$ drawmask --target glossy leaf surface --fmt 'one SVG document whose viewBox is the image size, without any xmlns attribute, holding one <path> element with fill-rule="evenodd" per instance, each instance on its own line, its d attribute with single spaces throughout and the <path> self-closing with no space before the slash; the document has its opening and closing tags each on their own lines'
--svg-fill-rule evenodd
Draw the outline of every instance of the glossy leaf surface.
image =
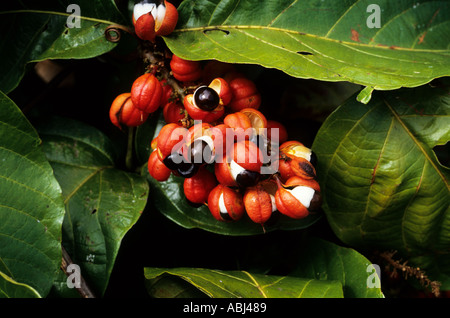
<svg viewBox="0 0 450 318">
<path fill-rule="evenodd" d="M 71 257 L 74 263 L 79 265 L 85 279 L 91 283 L 97 294 L 103 294 L 109 280 L 122 239 L 130 228 L 136 223 L 146 204 L 148 193 L 148 185 L 145 179 L 133 173 L 117 169 L 114 148 L 111 142 L 103 133 L 88 125 L 60 118 L 52 122 L 42 122 L 39 131 L 44 141 L 44 150 L 55 172 L 56 177 L 61 185 L 67 213 L 63 226 L 63 244 Z"/>
<path fill-rule="evenodd" d="M 43 152 L 38 134 L 15 104 L 4 94 L 0 93 L 0 244 L 0 261 L 1 283 L 3 292 L 0 296 L 8 297 L 19 294 L 32 290 L 42 296 L 47 295 L 58 273 L 61 262 L 61 228 L 65 212 L 61 189 L 53 174 L 52 169 Z"/>
<path fill-rule="evenodd" d="M 382 250 L 395 249 L 405 256 L 421 256 L 415 261 L 426 267 L 437 260 L 441 267 L 431 269 L 447 281 L 450 240 L 450 215 L 449 211 L 450 193 L 448 185 L 449 169 L 441 165 L 433 151 L 434 146 L 446 144 L 450 139 L 450 120 L 449 87 L 446 81 L 438 81 L 433 87 L 426 86 L 415 89 L 404 89 L 394 92 L 376 94 L 368 106 L 362 106 L 352 99 L 340 107 L 327 119 L 321 128 L 314 143 L 313 148 L 319 158 L 318 173 L 324 197 L 324 209 L 331 226 L 340 239 L 347 244 L 357 247 L 374 247 Z"/>
<path fill-rule="evenodd" d="M 269 68 L 277 68 L 294 77 L 311 78 L 327 81 L 347 81 L 367 86 L 371 89 L 384 90 L 419 86 L 435 78 L 450 75 L 449 51 L 450 35 L 450 3 L 445 1 L 423 1 L 419 3 L 410 1 L 378 1 L 375 5 L 369 0 L 322 1 L 312 0 L 303 1 L 211 0 L 197 1 L 189 0 L 183 2 L 179 9 L 180 17 L 176 30 L 165 40 L 171 50 L 181 57 L 194 60 L 217 59 L 225 62 L 259 64 Z M 361 101 L 366 102 L 370 94 Z"/>
<path fill-rule="evenodd" d="M 254 274 L 244 271 L 228 271 L 188 268 L 165 269 L 153 268 L 144 268 L 144 274 L 147 279 L 153 279 L 161 275 L 166 274 L 177 276 L 189 282 L 210 297 L 215 298 L 339 298 L 343 297 L 341 284 L 336 281 L 324 281 L 291 277 L 273 276 L 268 275 Z"/>
<path fill-rule="evenodd" d="M 110 25 L 124 23 L 125 19 L 118 10 L 113 1 L 104 1 L 100 0 L 90 1 L 81 0 L 79 1 L 56 1 L 43 3 L 34 1 L 3 3 L 0 7 L 0 47 L 7 48 L 0 52 L 0 90 L 9 93 L 17 86 L 25 71 L 25 67 L 28 63 L 51 59 L 91 58 L 112 50 L 116 44 L 106 40 L 105 31 Z M 117 32 L 109 35 L 116 36 Z"/>
</svg>

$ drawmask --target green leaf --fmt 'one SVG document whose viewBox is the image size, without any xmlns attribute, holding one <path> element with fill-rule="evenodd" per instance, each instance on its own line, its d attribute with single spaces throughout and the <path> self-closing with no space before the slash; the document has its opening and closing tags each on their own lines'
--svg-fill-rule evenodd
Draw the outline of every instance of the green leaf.
<svg viewBox="0 0 450 318">
<path fill-rule="evenodd" d="M 276 211 L 263 227 L 259 224 L 254 223 L 246 214 L 242 219 L 235 222 L 220 222 L 213 217 L 206 205 L 203 205 L 199 207 L 191 205 L 185 198 L 183 187 L 184 178 L 176 176 L 172 174 L 167 181 L 161 182 L 157 181 L 150 176 L 148 172 L 147 165 L 144 164 L 142 168 L 142 175 L 146 176 L 149 182 L 151 190 L 151 200 L 153 205 L 164 215 L 177 224 L 186 228 L 198 228 L 218 234 L 229 235 L 250 235 L 261 234 L 277 230 L 290 230 L 307 228 L 317 222 L 324 215 L 320 211 L 305 218 L 298 220 L 292 219 Z M 164 124 L 164 120 L 161 115 L 158 121 L 153 123 L 156 128 L 152 129 L 145 127 L 139 127 L 137 133 L 139 144 L 143 144 L 147 146 L 139 148 L 139 157 L 148 159 L 150 152 L 150 142 L 158 135 L 161 128 Z"/>
<path fill-rule="evenodd" d="M 120 13 L 112 0 L 98 0 L 92 1 L 80 0 L 78 1 L 58 1 L 51 4 L 45 3 L 10 4 L 7 8 L 0 8 L 0 29 L 3 33 L 0 39 L 0 47 L 9 48 L 1 51 L 0 73 L 2 77 L 0 81 L 0 89 L 8 93 L 18 85 L 23 75 L 27 63 L 41 61 L 47 59 L 69 59 L 74 58 L 81 59 L 94 57 L 109 51 L 117 45 L 107 40 L 105 36 L 105 30 L 109 25 L 124 23 L 125 19 Z M 73 16 L 76 12 L 68 8 L 69 4 L 75 4 L 79 6 L 80 12 L 80 26 L 68 27 L 75 21 Z M 6 3 L 0 6 L 6 7 Z"/>
<path fill-rule="evenodd" d="M 63 244 L 71 257 L 74 263 L 80 266 L 82 275 L 98 295 L 102 295 L 106 289 L 122 239 L 130 228 L 137 222 L 147 202 L 148 190 L 148 184 L 145 179 L 136 174 L 123 171 L 116 168 L 114 149 L 112 143 L 104 134 L 92 127 L 82 123 L 59 118 L 49 122 L 41 121 L 39 125 L 39 132 L 43 139 L 44 150 L 54 170 L 56 177 L 61 185 L 67 213 L 63 226 Z"/>
<path fill-rule="evenodd" d="M 324 199 L 324 209 L 332 229 L 343 242 L 355 247 L 369 247 L 385 250 L 396 249 L 405 257 L 420 256 L 420 263 L 415 265 L 428 267 L 436 261 L 448 264 L 450 243 L 450 215 L 449 210 L 450 194 L 448 185 L 449 169 L 441 165 L 433 151 L 433 147 L 444 144 L 450 140 L 450 101 L 448 81 L 438 81 L 433 88 L 427 85 L 416 89 L 403 89 L 395 92 L 374 94 L 370 103 L 362 107 L 353 99 L 339 107 L 323 124 L 314 142 L 313 149 L 319 157 L 317 170 Z M 445 275 L 449 275 L 448 266 L 440 268 Z"/>
<path fill-rule="evenodd" d="M 305 246 L 298 255 L 298 263 L 294 271 L 289 273 L 290 276 L 294 276 L 322 280 L 335 280 L 340 281 L 343 286 L 344 297 L 349 298 L 380 298 L 384 297 L 376 282 L 380 282 L 381 277 L 374 273 L 369 260 L 353 249 L 342 247 L 330 242 L 321 239 L 311 238 L 303 245 Z"/>
<path fill-rule="evenodd" d="M 244 271 L 229 271 L 213 270 L 198 268 L 178 268 L 172 269 L 150 268 L 144 268 L 145 279 L 150 280 L 166 274 L 176 276 L 181 278 L 193 285 L 210 297 L 215 298 L 342 298 L 342 287 L 340 283 L 336 281 L 325 281 L 284 276 L 254 274 Z"/>
<path fill-rule="evenodd" d="M 51 167 L 42 151 L 39 137 L 34 129 L 15 104 L 6 96 L 0 92 L 0 228 L 0 270 L 3 274 L 2 283 L 9 286 L 2 296 L 11 297 L 22 293 L 23 286 L 27 285 L 45 298 L 48 293 L 57 274 L 61 263 L 61 227 L 65 211 L 60 187 L 55 178 Z"/>
<path fill-rule="evenodd" d="M 370 101 L 372 94 L 372 93 L 374 90 L 374 88 L 369 86 L 367 87 L 366 87 L 358 94 L 357 99 L 358 101 L 363 103 L 366 104 Z"/>
<path fill-rule="evenodd" d="M 373 0 L 322 1 L 314 0 L 296 1 L 224 0 L 185 0 L 179 7 L 179 19 L 176 30 L 164 39 L 172 52 L 186 59 L 197 60 L 216 59 L 225 62 L 259 64 L 265 67 L 279 69 L 294 77 L 315 79 L 327 81 L 347 81 L 371 87 L 377 90 L 390 90 L 402 87 L 414 87 L 427 83 L 435 78 L 450 75 L 450 14 L 450 3 L 446 1 L 422 1 L 418 3 L 411 1 L 377 1 L 381 22 L 380 27 L 371 28 L 375 12 L 367 11 Z"/>
<path fill-rule="evenodd" d="M 197 288 L 186 281 L 176 276 L 162 275 L 155 278 L 150 279 L 145 281 L 146 287 L 149 295 L 153 298 L 206 298 L 207 296 Z"/>
<path fill-rule="evenodd" d="M 9 298 L 42 298 L 39 294 L 35 289 L 28 285 L 19 283 L 12 279 L 0 271 L 0 298 L 8 297 Z"/>
</svg>

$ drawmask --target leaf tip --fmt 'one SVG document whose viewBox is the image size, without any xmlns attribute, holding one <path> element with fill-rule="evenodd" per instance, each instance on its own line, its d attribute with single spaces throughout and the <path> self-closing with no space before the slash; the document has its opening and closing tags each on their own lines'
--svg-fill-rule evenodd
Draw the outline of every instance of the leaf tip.
<svg viewBox="0 0 450 318">
<path fill-rule="evenodd" d="M 372 96 L 372 92 L 374 91 L 374 87 L 370 86 L 366 86 L 365 88 L 360 91 L 357 97 L 358 102 L 360 102 L 364 104 L 367 104 L 370 100 Z"/>
</svg>

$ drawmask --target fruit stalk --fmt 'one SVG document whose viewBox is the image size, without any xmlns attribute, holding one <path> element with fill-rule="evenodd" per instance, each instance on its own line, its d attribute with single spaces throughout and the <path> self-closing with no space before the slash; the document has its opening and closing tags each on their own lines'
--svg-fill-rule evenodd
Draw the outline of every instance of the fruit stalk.
<svg viewBox="0 0 450 318">
<path fill-rule="evenodd" d="M 173 79 L 170 75 L 170 72 L 167 67 L 162 67 L 158 69 L 163 79 L 167 80 L 167 84 L 171 85 L 175 92 L 179 95 L 180 99 L 180 100 L 184 100 L 186 94 L 185 90 L 181 87 L 180 86 L 177 81 Z M 153 52 L 148 50 L 144 50 L 142 54 L 144 59 L 148 60 L 152 65 L 156 65 L 161 62 L 153 53 Z"/>
</svg>

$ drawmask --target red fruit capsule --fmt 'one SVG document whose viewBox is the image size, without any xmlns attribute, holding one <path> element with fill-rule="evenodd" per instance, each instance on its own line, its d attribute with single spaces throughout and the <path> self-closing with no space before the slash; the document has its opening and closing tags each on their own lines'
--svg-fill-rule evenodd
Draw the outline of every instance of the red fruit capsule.
<svg viewBox="0 0 450 318">
<path fill-rule="evenodd" d="M 248 116 L 243 113 L 239 112 L 234 112 L 236 113 L 231 113 L 225 116 L 223 122 L 233 130 L 235 137 L 234 137 L 236 141 L 244 140 L 245 139 L 249 139 L 253 133 L 252 129 L 252 124 Z"/>
<path fill-rule="evenodd" d="M 162 3 L 157 4 L 156 1 L 142 1 L 134 5 L 133 12 L 133 23 L 135 26 L 135 30 L 136 34 L 139 38 L 153 42 L 155 41 L 156 36 L 165 36 L 170 34 L 176 26 L 178 18 L 178 13 L 176 8 L 169 2 L 165 1 Z"/>
<path fill-rule="evenodd" d="M 228 187 L 221 184 L 218 184 L 210 193 L 208 197 L 208 207 L 213 217 L 219 221 L 236 221 L 240 219 L 243 215 L 245 211 L 242 196 L 240 193 Z"/>
<path fill-rule="evenodd" d="M 236 163 L 240 165 L 244 169 L 256 172 L 260 172 L 261 167 L 263 163 L 263 154 L 256 144 L 247 140 L 243 140 L 245 141 L 240 141 L 234 144 L 233 151 L 233 158 Z"/>
<path fill-rule="evenodd" d="M 275 201 L 274 197 L 267 192 L 260 186 L 255 186 L 247 189 L 245 193 L 243 198 L 245 209 L 248 215 L 253 222 L 260 224 L 264 224 L 270 218 L 272 214 L 276 209 Z"/>
<path fill-rule="evenodd" d="M 293 177 L 288 180 L 284 186 L 278 181 L 278 189 L 275 195 L 275 201 L 277 209 L 283 214 L 295 219 L 299 219 L 304 218 L 309 215 L 310 211 L 317 209 L 320 205 L 321 201 L 320 190 L 319 184 L 313 179 L 308 180 L 297 177 Z"/>
<path fill-rule="evenodd" d="M 170 66 L 174 77 L 179 81 L 184 82 L 193 82 L 199 80 L 202 76 L 202 69 L 200 61 L 191 61 L 183 59 L 175 55 L 173 55 L 170 62 Z"/>
<path fill-rule="evenodd" d="M 237 187 L 238 185 L 235 178 L 232 173 L 231 170 L 230 165 L 227 161 L 227 157 L 228 156 L 224 155 L 221 160 L 216 160 L 216 163 L 214 164 L 215 174 L 217 179 L 219 183 L 225 186 L 233 187 Z"/>
<path fill-rule="evenodd" d="M 185 144 L 185 137 L 187 133 L 187 129 L 178 125 L 174 123 L 169 123 L 162 127 L 158 135 L 156 145 L 158 156 L 160 160 L 164 160 L 167 156 L 173 152 L 180 151 Z"/>
<path fill-rule="evenodd" d="M 159 159 L 156 151 L 153 151 L 150 155 L 148 162 L 148 169 L 149 173 L 155 180 L 160 181 L 160 182 L 165 181 L 169 178 L 171 174 L 171 170 L 166 167 L 163 162 Z"/>
<path fill-rule="evenodd" d="M 279 163 L 279 173 L 283 180 L 287 180 L 292 177 L 297 176 L 306 179 L 312 179 L 316 177 L 316 171 L 313 165 L 307 160 L 305 158 L 292 156 L 288 155 L 288 156 L 285 155 L 280 158 Z"/>
<path fill-rule="evenodd" d="M 225 154 L 221 160 L 217 160 L 214 167 L 217 180 L 222 184 L 231 187 L 238 187 L 245 188 L 256 185 L 260 179 L 260 173 L 256 171 L 247 170 L 242 166 L 235 161 L 230 159 Z"/>
<path fill-rule="evenodd" d="M 304 158 L 309 161 L 314 165 L 316 160 L 315 155 L 310 148 L 309 148 L 305 146 L 300 142 L 295 140 L 290 140 L 292 141 L 287 141 L 281 144 L 279 148 L 280 152 L 280 154 L 283 154 L 290 157 L 300 157 Z"/>
<path fill-rule="evenodd" d="M 155 30 L 155 22 L 154 18 L 150 12 L 140 16 L 136 21 L 135 24 L 135 32 L 138 37 L 143 40 L 154 42 L 156 37 Z"/>
<path fill-rule="evenodd" d="M 161 84 L 157 78 L 151 73 L 146 73 L 137 78 L 134 82 L 131 89 L 131 99 L 137 108 L 147 113 L 153 113 L 160 107 L 163 89 Z"/>
<path fill-rule="evenodd" d="M 253 81 L 242 76 L 237 76 L 228 81 L 233 97 L 228 105 L 228 106 L 233 112 L 239 111 L 245 108 L 251 108 L 258 109 L 261 104 L 261 96 L 256 86 Z"/>
<path fill-rule="evenodd" d="M 184 119 L 186 119 L 187 115 L 183 105 L 179 102 L 168 102 L 163 108 L 163 116 L 165 120 L 166 123 L 175 123 L 181 126 Z"/>
<path fill-rule="evenodd" d="M 288 141 L 283 143 L 280 147 L 280 173 L 283 179 L 286 180 L 293 176 L 298 176 L 307 179 L 312 179 L 316 177 L 316 172 L 314 167 L 313 162 L 315 162 L 315 157 L 314 153 L 310 149 L 306 147 L 301 143 L 297 141 Z"/>
<path fill-rule="evenodd" d="M 223 105 L 219 105 L 214 109 L 210 111 L 200 109 L 195 103 L 193 93 L 185 96 L 183 104 L 190 117 L 195 120 L 200 120 L 207 123 L 212 123 L 216 121 L 223 116 L 225 110 Z"/>
<path fill-rule="evenodd" d="M 176 26 L 178 19 L 178 13 L 176 7 L 168 1 L 164 0 L 164 4 L 162 9 L 161 5 L 157 8 L 158 10 L 157 15 L 155 19 L 155 31 L 157 36 L 164 36 L 168 35 L 173 32 Z"/>
<path fill-rule="evenodd" d="M 209 85 L 210 88 L 214 89 L 217 93 L 219 97 L 219 104 L 224 106 L 230 103 L 231 100 L 233 95 L 228 83 L 227 83 L 225 79 L 218 77 L 212 80 Z"/>
<path fill-rule="evenodd" d="M 119 128 L 122 129 L 122 125 L 133 127 L 138 126 L 144 123 L 148 117 L 148 114 L 143 112 L 135 107 L 131 99 L 131 93 L 122 93 L 116 97 L 111 106 L 109 115 L 112 123 Z"/>
<path fill-rule="evenodd" d="M 186 199 L 193 203 L 200 204 L 206 203 L 209 195 L 212 190 L 216 187 L 217 183 L 215 176 L 210 171 L 206 169 L 206 167 L 202 166 L 195 175 L 189 178 L 185 178 L 183 184 L 183 188 Z"/>
</svg>

